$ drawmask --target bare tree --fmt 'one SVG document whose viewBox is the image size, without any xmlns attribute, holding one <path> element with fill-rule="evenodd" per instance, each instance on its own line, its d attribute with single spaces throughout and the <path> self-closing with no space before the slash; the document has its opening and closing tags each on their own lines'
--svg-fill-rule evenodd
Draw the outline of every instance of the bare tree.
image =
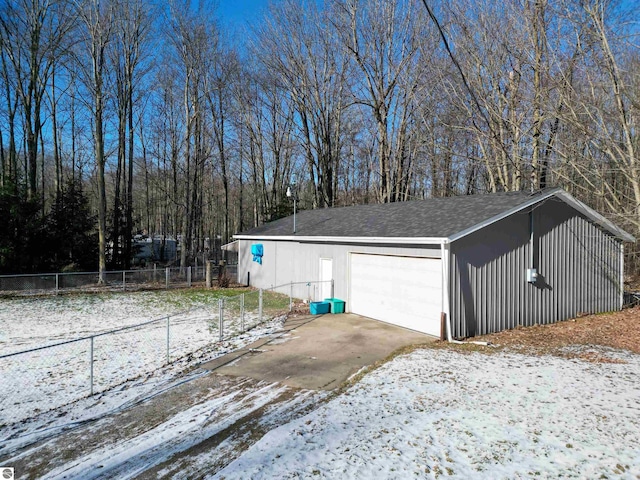
<svg viewBox="0 0 640 480">
<path fill-rule="evenodd" d="M 282 85 L 294 103 L 297 114 L 298 135 L 304 148 L 309 179 L 313 187 L 313 206 L 333 206 L 336 200 L 340 160 L 347 125 L 344 121 L 344 116 L 350 101 L 347 95 L 350 64 L 349 57 L 342 48 L 336 48 L 339 40 L 323 11 L 319 11 L 315 2 L 310 1 L 288 0 L 271 6 L 268 16 L 258 30 L 257 56 L 269 71 Z"/>
<path fill-rule="evenodd" d="M 135 100 L 145 71 L 141 69 L 146 51 L 150 26 L 150 17 L 146 3 L 140 0 L 126 1 L 117 0 L 114 5 L 115 16 L 114 39 L 111 44 L 110 55 L 116 81 L 116 98 L 118 122 L 118 158 L 115 181 L 112 242 L 115 262 L 129 268 L 132 254 L 131 243 L 133 228 L 133 176 L 135 136 L 134 115 Z M 124 213 L 125 228 L 121 232 L 120 223 Z M 125 201 L 121 197 L 121 191 L 125 191 Z"/>
<path fill-rule="evenodd" d="M 68 2 L 64 1 L 32 0 L 22 0 L 18 2 L 10 1 L 3 2 L 0 17 L 0 36 L 7 57 L 14 71 L 16 90 L 21 101 L 27 154 L 27 198 L 32 199 L 37 198 L 37 172 L 39 140 L 42 134 L 44 102 L 53 66 L 60 56 L 59 50 L 71 26 L 70 17 L 67 12 Z"/>
<path fill-rule="evenodd" d="M 382 0 L 345 0 L 335 2 L 335 26 L 341 39 L 342 45 L 348 52 L 360 74 L 350 83 L 354 102 L 369 110 L 375 123 L 376 133 L 379 183 L 378 198 L 379 202 L 389 202 L 401 199 L 402 183 L 407 181 L 407 127 L 412 114 L 413 96 L 421 80 L 417 74 L 421 60 L 418 38 L 424 34 L 425 22 L 422 8 L 418 8 L 417 2 L 412 0 L 389 2 Z"/>
<path fill-rule="evenodd" d="M 206 96 L 208 89 L 208 77 L 217 42 L 217 32 L 215 23 L 212 19 L 211 12 L 206 4 L 199 5 L 197 9 L 192 9 L 190 2 L 172 4 L 170 10 L 170 37 L 173 50 L 173 57 L 177 65 L 183 100 L 184 124 L 181 153 L 183 160 L 182 167 L 184 182 L 183 198 L 184 220 L 182 227 L 181 265 L 185 265 L 190 256 L 198 249 L 202 247 L 204 242 L 201 220 L 203 211 L 203 183 L 206 161 L 210 154 L 210 148 L 206 140 Z"/>
<path fill-rule="evenodd" d="M 293 166 L 296 156 L 296 144 L 294 140 L 295 106 L 278 80 L 263 69 L 255 68 L 249 82 L 242 90 L 236 92 L 239 104 L 239 110 L 243 116 L 243 123 L 247 136 L 247 147 L 254 201 L 253 222 L 256 225 L 279 218 L 289 213 L 291 209 L 285 197 L 285 192 L 290 181 Z"/>
<path fill-rule="evenodd" d="M 15 88 L 14 73 L 11 67 L 7 49 L 11 48 L 0 37 L 0 59 L 2 68 L 1 72 L 4 113 L 5 124 L 8 131 L 9 140 L 6 154 L 3 144 L 2 153 L 2 186 L 10 185 L 13 192 L 17 195 L 18 183 L 18 160 L 16 130 L 16 119 L 19 102 L 19 98 Z M 0 137 L 4 137 L 4 131 L 0 131 Z"/>
<path fill-rule="evenodd" d="M 84 85 L 91 94 L 90 110 L 92 115 L 93 127 L 94 155 L 97 178 L 98 199 L 99 277 L 99 284 L 105 283 L 106 261 L 106 224 L 107 204 L 105 182 L 105 127 L 104 122 L 106 95 L 105 82 L 108 76 L 107 67 L 107 47 L 112 38 L 114 25 L 112 4 L 108 2 L 103 3 L 98 0 L 87 0 L 78 5 L 78 15 L 82 22 L 82 28 L 80 36 L 80 44 L 82 48 L 81 57 L 88 58 L 88 67 L 84 68 Z"/>
<path fill-rule="evenodd" d="M 223 210 L 222 241 L 227 242 L 230 237 L 230 219 L 231 215 L 230 194 L 229 139 L 234 105 L 232 101 L 234 85 L 237 80 L 239 72 L 239 63 L 235 52 L 231 50 L 222 51 L 219 47 L 217 51 L 212 51 L 213 59 L 208 77 L 207 99 L 210 111 L 210 119 L 212 127 L 213 140 L 217 150 L 217 157 L 223 189 Z"/>
<path fill-rule="evenodd" d="M 640 106 L 636 100 L 640 83 L 633 61 L 637 58 L 637 47 L 630 42 L 635 37 L 624 30 L 626 20 L 618 16 L 623 13 L 607 1 L 593 0 L 576 6 L 570 10 L 576 42 L 575 72 L 565 78 L 568 87 L 563 93 L 562 100 L 564 108 L 562 118 L 570 130 L 559 139 L 559 148 L 564 160 L 570 168 L 559 171 L 562 179 L 576 189 L 580 196 L 589 197 L 603 204 L 604 208 L 620 222 L 637 231 L 640 227 L 640 167 L 637 156 L 639 140 L 637 126 L 640 115 Z"/>
<path fill-rule="evenodd" d="M 476 136 L 479 155 L 478 159 L 487 175 L 490 191 L 505 190 L 537 189 L 547 182 L 547 166 L 553 149 L 554 125 L 557 131 L 558 125 L 554 121 L 553 90 L 559 83 L 552 72 L 549 51 L 550 8 L 547 0 L 528 0 L 520 2 L 457 2 L 444 11 L 449 13 L 452 34 L 448 40 L 455 45 L 455 52 L 449 48 L 448 53 L 458 69 L 455 73 L 462 78 L 458 85 L 450 84 L 447 89 L 460 110 L 467 112 L 468 123 L 463 127 Z M 552 40 L 561 46 L 565 39 L 557 36 Z M 444 39 L 447 39 L 443 27 L 439 25 Z M 558 33 L 563 30 L 556 25 Z"/>
</svg>

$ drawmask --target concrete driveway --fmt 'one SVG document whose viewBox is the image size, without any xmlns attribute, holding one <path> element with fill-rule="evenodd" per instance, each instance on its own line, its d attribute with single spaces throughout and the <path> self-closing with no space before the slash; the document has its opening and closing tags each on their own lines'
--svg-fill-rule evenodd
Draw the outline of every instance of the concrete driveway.
<svg viewBox="0 0 640 480">
<path fill-rule="evenodd" d="M 245 349 L 200 366 L 206 370 L 214 370 L 219 374 L 245 377 L 272 382 L 277 382 L 293 387 L 316 390 L 330 390 L 337 387 L 362 368 L 383 359 L 400 347 L 434 341 L 433 337 L 352 314 L 327 315 L 295 317 L 287 321 L 284 333 L 274 338 L 263 339 Z"/>
<path fill-rule="evenodd" d="M 85 480 L 92 478 L 203 478 L 213 475 L 243 453 L 245 449 L 269 431 L 296 419 L 320 405 L 327 398 L 326 391 L 342 385 L 347 378 L 362 368 L 384 358 L 399 347 L 433 341 L 431 337 L 354 315 L 335 315 L 313 316 L 291 316 L 282 332 L 258 341 L 250 347 L 209 362 L 172 385 L 161 388 L 158 392 L 123 409 L 89 421 L 68 424 L 67 428 L 55 429 L 42 438 L 0 457 L 0 464 L 14 466 L 20 478 L 59 478 Z"/>
</svg>

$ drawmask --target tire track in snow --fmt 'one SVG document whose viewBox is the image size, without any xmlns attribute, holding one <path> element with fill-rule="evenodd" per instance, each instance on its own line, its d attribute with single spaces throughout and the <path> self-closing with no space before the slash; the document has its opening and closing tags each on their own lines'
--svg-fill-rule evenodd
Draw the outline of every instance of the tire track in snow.
<svg viewBox="0 0 640 480">
<path fill-rule="evenodd" d="M 270 429 L 304 413 L 324 394 L 243 378 L 229 377 L 211 374 L 118 414 L 70 432 L 62 432 L 56 437 L 27 448 L 2 461 L 15 467 L 19 478 L 78 479 L 153 477 L 175 474 L 176 468 L 183 472 L 211 471 L 222 468 Z"/>
</svg>

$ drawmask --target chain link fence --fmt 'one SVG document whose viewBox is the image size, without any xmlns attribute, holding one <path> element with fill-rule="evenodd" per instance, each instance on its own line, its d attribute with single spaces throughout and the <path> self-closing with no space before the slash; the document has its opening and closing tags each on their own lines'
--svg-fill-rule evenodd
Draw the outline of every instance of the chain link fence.
<svg viewBox="0 0 640 480">
<path fill-rule="evenodd" d="M 233 297 L 223 297 L 207 308 L 196 308 L 118 329 L 99 332 L 80 338 L 0 356 L 0 427 L 18 422 L 85 397 L 99 393 L 160 368 L 201 349 L 240 335 L 267 321 L 291 311 L 296 300 L 292 295 L 295 285 L 305 286 L 312 290 L 319 282 L 280 285 L 271 289 L 250 291 Z"/>
<path fill-rule="evenodd" d="M 99 283 L 100 276 L 98 272 L 81 272 L 11 275 L 0 275 L 0 294 L 10 296 L 49 294 L 56 294 L 69 292 L 118 291 L 128 291 L 144 289 L 152 289 L 188 287 L 205 282 L 206 276 L 206 267 L 202 266 L 177 267 L 157 268 L 142 270 L 108 271 L 103 274 L 104 283 Z M 232 279 L 236 279 L 237 265 L 229 265 L 224 268 Z M 211 266 L 211 275 L 214 282 L 217 278 L 221 267 Z"/>
</svg>

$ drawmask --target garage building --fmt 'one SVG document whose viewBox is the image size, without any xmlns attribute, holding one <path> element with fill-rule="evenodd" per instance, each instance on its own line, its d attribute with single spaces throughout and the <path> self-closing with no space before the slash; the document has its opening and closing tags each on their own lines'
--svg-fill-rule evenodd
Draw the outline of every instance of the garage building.
<svg viewBox="0 0 640 480">
<path fill-rule="evenodd" d="M 513 192 L 441 198 L 388 204 L 364 205 L 303 211 L 294 216 L 271 222 L 235 236 L 239 253 L 238 280 L 259 288 L 273 288 L 287 294 L 293 288 L 293 297 L 320 300 L 332 296 L 345 300 L 347 311 L 436 336 L 441 336 L 441 316 L 445 314 L 447 332 L 451 338 L 463 338 L 495 332 L 521 325 L 547 324 L 584 314 L 621 309 L 623 299 L 623 242 L 635 242 L 633 237 L 560 188 L 533 193 Z M 289 284 L 308 281 L 324 282 L 320 284 Z"/>
</svg>

